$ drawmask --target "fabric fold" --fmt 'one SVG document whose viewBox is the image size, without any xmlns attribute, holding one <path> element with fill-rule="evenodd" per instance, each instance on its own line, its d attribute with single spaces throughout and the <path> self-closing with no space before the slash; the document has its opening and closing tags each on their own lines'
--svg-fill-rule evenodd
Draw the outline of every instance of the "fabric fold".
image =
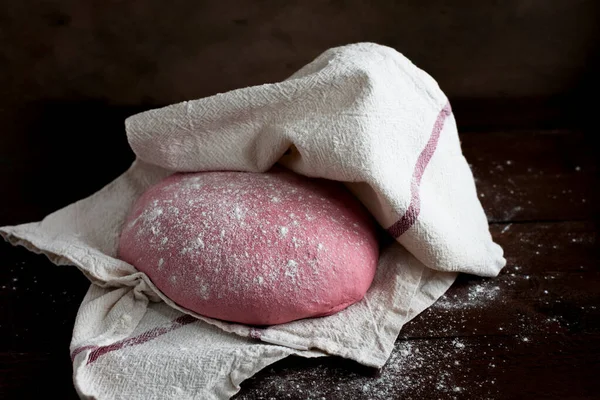
<svg viewBox="0 0 600 400">
<path fill-rule="evenodd" d="M 283 82 L 240 89 L 202 99 L 177 104 L 135 115 L 126 120 L 128 141 L 139 160 L 173 171 L 198 171 L 231 170 L 264 172 L 277 162 L 300 174 L 345 182 L 387 231 L 428 267 L 439 270 L 465 272 L 486 276 L 495 276 L 505 263 L 501 248 L 494 244 L 488 230 L 486 217 L 478 200 L 471 171 L 462 155 L 455 122 L 447 99 L 435 81 L 395 50 L 374 44 L 364 43 L 329 50 Z M 292 145 L 294 151 L 284 154 Z"/>
<path fill-rule="evenodd" d="M 137 158 L 129 170 L 93 195 L 50 214 L 40 222 L 0 228 L 0 234 L 11 243 L 48 256 L 57 265 L 75 265 L 93 282 L 77 314 L 71 345 L 75 385 L 80 396 L 88 398 L 164 399 L 171 398 L 226 399 L 236 393 L 241 382 L 267 365 L 291 354 L 307 357 L 334 355 L 349 358 L 372 367 L 381 367 L 389 357 L 401 327 L 437 300 L 451 286 L 459 271 L 494 277 L 505 264 L 501 248 L 492 241 L 469 167 L 461 152 L 456 125 L 448 100 L 433 79 L 393 49 L 365 42 L 328 50 L 285 81 L 241 89 L 138 114 L 126 119 L 127 139 Z M 337 314 L 262 328 L 229 323 L 197 315 L 177 305 L 157 289 L 146 275 L 115 256 L 121 227 L 132 204 L 149 187 L 175 172 L 224 170 L 264 172 L 277 163 L 300 174 L 343 182 L 395 239 L 382 249 L 375 278 L 364 299 Z"/>
</svg>

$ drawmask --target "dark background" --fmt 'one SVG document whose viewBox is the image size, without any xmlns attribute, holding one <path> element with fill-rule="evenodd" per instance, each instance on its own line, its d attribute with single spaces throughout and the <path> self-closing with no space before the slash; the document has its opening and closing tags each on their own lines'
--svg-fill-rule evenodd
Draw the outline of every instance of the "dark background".
<svg viewBox="0 0 600 400">
<path fill-rule="evenodd" d="M 587 99 L 597 91 L 600 66 L 600 2 L 595 0 L 531 0 L 481 1 L 453 0 L 365 1 L 226 1 L 138 0 L 124 1 L 58 0 L 1 1 L 0 12 L 0 188 L 2 195 L 0 225 L 15 224 L 39 219 L 50 212 L 95 191 L 123 171 L 133 159 L 124 135 L 123 120 L 129 115 L 150 108 L 201 97 L 240 87 L 282 80 L 329 47 L 367 40 L 394 47 L 433 76 L 451 100 L 461 131 L 497 128 L 508 129 L 590 127 L 597 112 L 597 96 Z"/>
<path fill-rule="evenodd" d="M 490 281 L 462 275 L 446 296 L 468 304 L 474 289 L 499 287 L 495 298 L 453 313 L 436 304 L 404 328 L 384 377 L 392 377 L 389 394 L 403 398 L 441 398 L 436 388 L 439 361 L 456 350 L 454 340 L 461 337 L 469 351 L 453 356 L 465 366 L 445 371 L 470 392 L 445 392 L 447 398 L 597 398 L 600 372 L 600 304 L 598 159 L 596 146 L 600 60 L 600 0 L 418 0 L 280 1 L 84 0 L 14 1 L 0 0 L 0 226 L 34 221 L 101 188 L 125 170 L 134 158 L 125 140 L 124 118 L 140 111 L 250 85 L 280 81 L 330 47 L 366 40 L 394 47 L 435 78 L 450 99 L 458 124 L 465 155 L 471 164 L 494 239 L 504 247 L 509 264 L 499 277 Z M 56 267 L 43 257 L 0 242 L 0 398 L 74 398 L 68 349 L 75 313 L 89 284 L 75 268 Z M 322 360 L 285 360 L 246 382 L 238 399 L 279 398 L 287 393 L 300 400 L 308 392 L 331 399 L 373 395 L 363 385 L 375 387 L 374 372 L 337 358 Z M 411 362 L 402 350 L 408 342 L 428 356 Z M 497 357 L 498 369 L 489 369 L 490 353 Z M 407 357 L 407 369 L 397 369 Z"/>
</svg>

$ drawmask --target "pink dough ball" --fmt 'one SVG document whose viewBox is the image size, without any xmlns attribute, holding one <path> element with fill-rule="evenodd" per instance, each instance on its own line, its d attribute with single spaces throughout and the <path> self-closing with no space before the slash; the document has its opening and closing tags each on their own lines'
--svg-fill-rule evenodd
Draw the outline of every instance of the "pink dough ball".
<svg viewBox="0 0 600 400">
<path fill-rule="evenodd" d="M 331 315 L 362 299 L 372 282 L 376 269 L 379 251 L 375 224 L 371 216 L 358 200 L 339 182 L 304 177 L 281 168 L 277 168 L 265 173 L 224 172 L 177 173 L 151 187 L 137 200 L 124 224 L 119 245 L 119 257 L 148 275 L 158 289 L 180 306 L 205 316 L 228 321 L 256 325 L 273 325 L 304 318 Z"/>
</svg>

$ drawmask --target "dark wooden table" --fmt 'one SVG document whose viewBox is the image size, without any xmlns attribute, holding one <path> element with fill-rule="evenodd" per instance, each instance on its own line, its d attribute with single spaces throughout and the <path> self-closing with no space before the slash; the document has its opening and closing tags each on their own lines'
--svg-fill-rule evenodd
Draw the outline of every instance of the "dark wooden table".
<svg viewBox="0 0 600 400">
<path fill-rule="evenodd" d="M 402 331 L 387 366 L 378 371 L 335 357 L 308 360 L 292 357 L 272 365 L 244 383 L 237 399 L 430 399 L 434 398 L 479 399 L 547 398 L 566 399 L 598 399 L 600 395 L 600 278 L 597 217 L 599 208 L 597 151 L 586 135 L 576 131 L 532 131 L 528 132 L 469 132 L 461 135 L 463 150 L 474 172 L 481 199 L 489 219 L 493 236 L 504 249 L 508 264 L 498 277 L 490 280 L 463 274 L 443 298 L 408 324 Z M 0 248 L 0 398 L 77 398 L 72 385 L 68 345 L 77 308 L 88 286 L 86 279 L 74 268 L 54 266 L 44 257 L 1 243 Z"/>
</svg>

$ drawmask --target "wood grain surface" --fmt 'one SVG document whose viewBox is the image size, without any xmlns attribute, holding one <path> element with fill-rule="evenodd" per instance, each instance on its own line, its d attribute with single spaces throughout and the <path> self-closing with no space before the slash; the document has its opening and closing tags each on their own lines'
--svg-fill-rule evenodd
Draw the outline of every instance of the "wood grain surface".
<svg viewBox="0 0 600 400">
<path fill-rule="evenodd" d="M 501 399 L 528 398 L 595 399 L 600 391 L 600 266 L 598 215 L 598 166 L 593 147 L 581 133 L 568 131 L 469 133 L 461 135 L 463 150 L 473 169 L 483 205 L 490 220 L 493 237 L 504 249 L 509 264 L 498 277 L 491 280 L 463 274 L 442 299 L 405 326 L 385 367 L 377 371 L 337 357 L 309 360 L 293 357 L 272 365 L 244 383 L 236 399 L 367 399 L 478 398 Z M 45 257 L 0 243 L 0 398 L 37 398 L 50 393 L 64 399 L 77 397 L 72 385 L 68 346 L 76 311 L 89 283 L 75 268 L 54 266 Z M 116 167 L 86 183 L 85 191 L 100 187 L 116 171 Z M 51 200 L 40 192 L 38 202 L 48 201 L 57 206 L 66 205 L 75 195 L 70 193 Z M 46 210 L 33 208 L 32 215 Z"/>
</svg>

